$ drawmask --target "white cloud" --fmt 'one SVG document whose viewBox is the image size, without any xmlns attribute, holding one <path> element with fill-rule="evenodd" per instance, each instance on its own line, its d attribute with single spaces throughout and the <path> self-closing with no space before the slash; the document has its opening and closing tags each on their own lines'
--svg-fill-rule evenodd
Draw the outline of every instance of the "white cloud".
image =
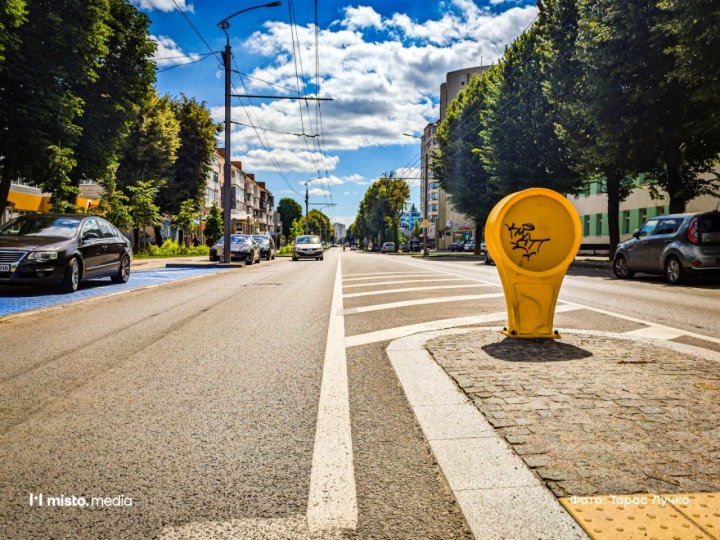
<svg viewBox="0 0 720 540">
<path fill-rule="evenodd" d="M 153 59 L 158 67 L 190 63 L 200 58 L 198 54 L 187 54 L 180 48 L 172 38 L 162 35 L 158 36 L 150 35 L 151 39 L 157 43 L 157 49 Z"/>
<path fill-rule="evenodd" d="M 331 195 L 330 191 L 324 189 L 318 188 L 313 188 L 308 190 L 308 194 L 311 196 L 327 196 Z"/>
<path fill-rule="evenodd" d="M 334 175 L 329 175 L 328 177 L 316 178 L 308 182 L 310 186 L 311 185 L 340 185 L 346 183 L 343 179 L 338 177 Z M 302 184 L 305 182 L 301 181 L 298 183 Z"/>
<path fill-rule="evenodd" d="M 345 8 L 344 18 L 319 33 L 321 96 L 334 98 L 321 104 L 326 149 L 331 150 L 352 150 L 374 146 L 419 144 L 416 140 L 402 135 L 406 131 L 420 131 L 428 122 L 437 120 L 439 88 L 447 72 L 480 64 L 489 64 L 502 56 L 505 47 L 524 29 L 537 13 L 536 6 L 513 7 L 499 13 L 480 8 L 471 0 L 453 0 L 440 18 L 416 22 L 403 13 L 384 17 L 368 6 Z M 266 56 L 271 62 L 253 71 L 253 76 L 287 87 L 295 86 L 295 68 L 290 28 L 286 22 L 266 22 L 265 29 L 254 33 L 245 43 L 251 52 Z M 279 100 L 266 104 L 248 106 L 248 113 L 239 110 L 234 115 L 239 122 L 247 114 L 261 119 L 263 127 L 294 133 L 302 132 L 298 103 L 290 100 Z M 315 29 L 313 25 L 297 27 L 306 80 L 311 94 L 315 77 Z M 302 151 L 307 142 L 312 147 L 316 140 L 267 132 L 270 145 Z M 311 135 L 318 131 L 311 102 L 311 114 L 305 116 L 305 131 Z M 267 92 L 268 86 L 251 78 L 248 82 L 253 89 Z M 249 142 L 256 138 L 252 130 L 243 129 L 238 136 Z"/>
<path fill-rule="evenodd" d="M 133 0 L 132 3 L 138 7 L 148 11 L 157 10 L 165 12 L 173 11 L 176 7 L 173 0 Z M 194 8 L 192 4 L 187 4 L 185 0 L 176 0 L 178 7 L 183 11 L 193 12 Z"/>
<path fill-rule="evenodd" d="M 321 159 L 320 155 L 316 153 L 304 151 L 294 151 L 282 149 L 274 149 L 270 151 L 263 149 L 252 149 L 236 157 L 233 155 L 233 159 L 241 160 L 243 164 L 243 169 L 250 171 L 255 170 L 275 170 L 275 162 L 281 170 L 297 172 L 317 172 L 313 160 L 316 162 Z M 339 161 L 339 157 L 335 156 L 327 156 L 326 161 L 329 170 L 335 169 Z"/>
<path fill-rule="evenodd" d="M 350 29 L 356 29 L 373 27 L 379 30 L 382 26 L 382 17 L 372 7 L 366 6 L 353 7 L 349 6 L 344 9 L 345 15 L 342 25 Z"/>
</svg>

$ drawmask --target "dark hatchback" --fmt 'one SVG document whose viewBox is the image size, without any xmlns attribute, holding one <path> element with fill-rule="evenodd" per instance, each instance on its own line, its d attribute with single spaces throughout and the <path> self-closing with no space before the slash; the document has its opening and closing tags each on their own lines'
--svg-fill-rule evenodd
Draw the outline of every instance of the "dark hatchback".
<svg viewBox="0 0 720 540">
<path fill-rule="evenodd" d="M 110 277 L 114 283 L 125 283 L 129 279 L 132 256 L 131 243 L 111 224 L 98 216 L 50 214 L 28 214 L 14 219 L 0 227 L 0 284 L 28 285 L 45 284 L 58 285 L 63 292 L 75 292 L 81 280 L 104 277 Z"/>
<path fill-rule="evenodd" d="M 271 236 L 267 235 L 253 235 L 253 237 L 260 246 L 261 254 L 261 258 L 268 260 L 275 259 L 276 248 L 273 240 Z"/>
<path fill-rule="evenodd" d="M 248 266 L 261 261 L 261 253 L 260 246 L 251 235 L 239 234 L 231 234 L 230 237 L 231 260 L 244 260 Z M 223 259 L 224 251 L 224 236 L 221 236 L 216 243 L 210 250 L 210 261 L 219 261 Z"/>
</svg>

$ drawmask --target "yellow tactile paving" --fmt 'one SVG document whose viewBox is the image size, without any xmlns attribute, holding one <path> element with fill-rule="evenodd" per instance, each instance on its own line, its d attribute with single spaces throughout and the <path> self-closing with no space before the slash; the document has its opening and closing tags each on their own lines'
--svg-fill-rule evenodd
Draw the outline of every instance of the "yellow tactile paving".
<svg viewBox="0 0 720 540">
<path fill-rule="evenodd" d="M 593 540 L 718 540 L 718 529 L 720 529 L 720 494 L 633 494 L 623 495 L 576 497 L 561 498 L 560 502 L 583 528 Z"/>
<path fill-rule="evenodd" d="M 687 498 L 681 502 L 673 502 L 674 506 L 713 537 L 720 538 L 720 493 L 687 493 L 679 496 Z M 670 496 L 665 495 L 666 498 Z"/>
</svg>

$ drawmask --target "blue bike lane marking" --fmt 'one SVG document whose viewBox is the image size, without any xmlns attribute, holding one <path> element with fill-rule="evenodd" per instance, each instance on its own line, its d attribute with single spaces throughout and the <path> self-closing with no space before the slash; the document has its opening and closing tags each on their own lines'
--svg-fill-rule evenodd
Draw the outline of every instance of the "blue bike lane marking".
<svg viewBox="0 0 720 540">
<path fill-rule="evenodd" d="M 224 268 L 162 268 L 152 270 L 132 271 L 128 282 L 124 284 L 114 284 L 107 278 L 99 279 L 81 283 L 79 290 L 75 293 L 65 294 L 57 293 L 51 288 L 38 289 L 31 287 L 0 286 L 0 317 L 61 304 L 67 304 L 90 298 L 105 296 L 109 294 L 144 288 L 150 286 L 228 270 Z"/>
</svg>

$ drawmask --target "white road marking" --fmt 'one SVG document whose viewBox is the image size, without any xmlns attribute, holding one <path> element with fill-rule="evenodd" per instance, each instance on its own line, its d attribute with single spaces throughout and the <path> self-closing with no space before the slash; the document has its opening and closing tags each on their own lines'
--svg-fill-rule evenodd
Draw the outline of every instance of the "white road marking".
<svg viewBox="0 0 720 540">
<path fill-rule="evenodd" d="M 405 274 L 409 274 L 413 273 L 409 271 L 402 272 L 404 271 L 390 271 L 386 272 L 380 272 L 362 273 L 358 273 L 344 274 L 342 278 L 361 276 L 371 276 L 395 274 L 396 275 Z"/>
<path fill-rule="evenodd" d="M 343 298 L 350 298 L 377 295 L 389 294 L 401 292 L 429 291 L 438 290 L 449 289 L 486 287 L 489 285 L 481 285 L 464 284 L 460 285 L 447 285 L 431 287 L 415 287 L 407 288 L 389 289 L 377 291 L 372 291 L 356 293 L 352 293 L 343 295 Z"/>
<path fill-rule="evenodd" d="M 626 334 L 657 339 L 670 340 L 674 339 L 683 335 L 684 331 L 673 329 L 667 329 L 659 327 L 649 326 L 648 327 L 626 332 Z"/>
<path fill-rule="evenodd" d="M 418 333 L 424 332 L 464 326 L 469 326 L 507 319 L 507 315 L 506 311 L 499 312 L 481 315 L 431 321 L 416 324 L 390 328 L 368 333 L 355 335 L 346 337 L 345 342 L 347 347 L 359 346 L 379 342 L 396 339 Z M 569 306 L 561 305 L 556 307 L 555 313 L 560 313 L 572 311 L 580 309 L 574 306 Z"/>
<path fill-rule="evenodd" d="M 311 530 L 346 529 L 356 529 L 358 512 L 353 460 L 346 353 L 342 292 L 341 255 L 338 260 L 329 320 L 314 446 L 307 513 L 308 524 Z"/>
<path fill-rule="evenodd" d="M 613 317 L 645 325 L 656 329 L 655 332 L 659 333 L 663 333 L 668 336 L 677 333 L 673 338 L 663 338 L 666 339 L 674 339 L 675 337 L 686 336 L 708 341 L 713 343 L 720 344 L 720 339 L 713 337 L 664 325 L 659 324 L 642 319 L 599 308 L 592 307 L 584 304 L 569 301 L 562 298 L 562 290 L 559 300 L 559 302 Z M 465 279 L 498 287 L 501 287 L 501 285 L 484 280 L 446 271 L 433 269 L 435 271 L 449 275 L 466 278 Z M 430 269 L 425 265 L 415 264 L 404 261 L 398 261 L 399 263 L 427 270 Z"/>
<path fill-rule="evenodd" d="M 468 281 L 464 278 L 429 278 L 427 279 L 416 279 L 404 280 L 381 282 L 366 283 L 360 284 L 344 285 L 343 288 L 352 288 L 365 287 L 379 285 L 406 284 L 404 283 L 423 283 L 440 282 L 463 281 Z"/>
<path fill-rule="evenodd" d="M 393 341 L 387 348 L 387 353 L 402 387 L 438 463 L 475 537 L 519 539 L 530 538 L 583 539 L 587 537 L 574 520 L 562 507 L 557 500 L 490 425 L 484 417 L 426 350 L 425 345 L 429 340 L 442 335 L 465 333 L 470 330 L 455 329 L 420 334 Z M 540 511 L 542 518 L 538 519 L 538 513 L 526 511 L 531 507 Z"/>
<path fill-rule="evenodd" d="M 347 278 L 343 277 L 343 283 L 380 279 L 396 279 L 401 276 L 396 275 L 386 275 L 382 276 L 378 275 L 376 276 L 363 277 Z M 407 278 L 416 277 L 430 277 L 436 275 L 435 273 L 424 273 L 420 274 L 416 273 L 410 273 L 401 277 Z"/>
<path fill-rule="evenodd" d="M 504 293 L 488 293 L 490 294 L 469 295 L 442 297 L 396 302 L 351 308 L 345 309 L 344 314 L 346 315 L 398 308 L 421 305 L 440 303 L 455 302 L 477 300 L 493 298 L 504 297 Z"/>
</svg>

